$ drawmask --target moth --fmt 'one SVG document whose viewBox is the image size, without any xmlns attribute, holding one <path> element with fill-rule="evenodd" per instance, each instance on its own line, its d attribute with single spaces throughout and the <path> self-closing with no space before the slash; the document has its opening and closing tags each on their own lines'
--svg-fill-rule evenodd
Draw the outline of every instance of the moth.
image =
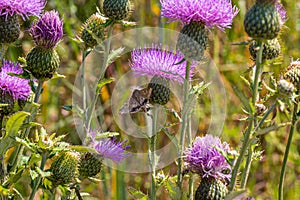
<svg viewBox="0 0 300 200">
<path fill-rule="evenodd" d="M 150 88 L 146 87 L 148 88 L 136 89 L 133 91 L 131 96 L 125 103 L 121 108 L 119 111 L 119 114 L 128 114 L 140 112 L 140 111 L 147 112 L 149 108 L 148 105 L 150 97 L 152 92 L 152 88 Z"/>
</svg>

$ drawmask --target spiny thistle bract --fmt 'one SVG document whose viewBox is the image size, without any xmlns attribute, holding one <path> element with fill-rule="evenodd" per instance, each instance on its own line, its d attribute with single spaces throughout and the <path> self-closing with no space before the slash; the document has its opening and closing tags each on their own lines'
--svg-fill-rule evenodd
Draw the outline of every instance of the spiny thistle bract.
<svg viewBox="0 0 300 200">
<path fill-rule="evenodd" d="M 272 40 L 268 40 L 265 42 L 263 44 L 262 60 L 268 60 L 276 58 L 280 55 L 281 49 L 281 47 L 279 42 L 277 38 L 276 38 Z M 259 49 L 258 50 L 257 42 L 254 40 L 250 42 L 249 49 L 250 54 L 254 60 L 256 59 L 256 55 Z"/>
<path fill-rule="evenodd" d="M 148 88 L 152 88 L 152 90 L 150 98 L 150 103 L 155 104 L 165 105 L 170 99 L 170 92 L 171 94 L 169 80 L 163 78 L 156 75 L 156 76 L 153 77 L 148 85 Z"/>
<path fill-rule="evenodd" d="M 88 18 L 81 28 L 80 35 L 81 39 L 84 41 L 85 47 L 86 48 L 92 48 L 98 44 L 98 41 L 96 40 L 103 40 L 105 36 L 105 34 L 103 25 L 106 21 L 107 20 L 100 15 L 98 14 L 93 14 Z"/>
<path fill-rule="evenodd" d="M 160 46 L 154 45 L 149 48 L 138 48 L 134 49 L 131 53 L 131 60 L 129 64 L 135 75 L 142 76 L 148 76 L 152 77 L 156 76 L 172 81 L 176 81 L 180 83 L 184 82 L 185 73 L 186 69 L 186 61 L 180 62 L 184 59 L 184 55 L 177 51 L 175 55 L 172 51 L 167 48 L 163 49 Z M 196 62 L 191 62 L 191 68 L 190 79 L 192 78 L 194 70 L 197 64 Z"/>
<path fill-rule="evenodd" d="M 56 185 L 62 185 L 70 183 L 74 181 L 76 176 L 77 176 L 78 170 L 77 172 L 78 164 L 78 160 L 79 160 L 77 152 L 67 151 L 65 152 L 61 152 L 55 159 L 51 165 L 50 169 L 51 173 L 50 180 Z"/>
<path fill-rule="evenodd" d="M 280 31 L 285 19 L 285 11 L 281 5 L 276 1 L 278 0 L 257 0 L 256 2 L 245 15 L 244 24 L 244 28 L 247 34 L 251 37 L 255 39 L 263 39 L 270 40 L 276 38 Z"/>
<path fill-rule="evenodd" d="M 130 0 L 104 0 L 103 5 L 103 11 L 106 17 L 107 17 L 113 20 L 122 20 L 128 17 L 131 11 L 131 7 Z"/>
<path fill-rule="evenodd" d="M 20 27 L 17 16 L 13 15 L 15 16 L 7 16 L 9 17 L 4 16 L 0 16 L 0 43 L 11 43 L 15 42 L 18 38 L 20 33 Z"/>
<path fill-rule="evenodd" d="M 13 0 L 0 0 L 0 43 L 10 43 L 14 42 L 18 39 L 20 32 L 20 27 L 18 19 L 18 16 L 21 16 L 23 20 L 27 19 L 30 16 L 39 16 L 41 12 L 45 5 L 46 1 L 44 0 L 17 0 L 19 1 Z"/>
<path fill-rule="evenodd" d="M 26 68 L 36 79 L 41 80 L 47 80 L 53 77 L 54 74 L 56 70 L 59 66 L 60 61 L 59 57 L 57 53 L 54 49 L 46 49 L 38 47 L 34 47 L 28 54 L 26 57 L 26 64 L 27 64 Z"/>
<path fill-rule="evenodd" d="M 285 96 L 290 97 L 292 96 L 294 91 L 295 91 L 295 87 L 294 87 L 293 83 L 286 81 L 288 80 L 282 79 L 278 81 L 277 85 L 277 89 L 279 93 L 280 94 Z"/>
<path fill-rule="evenodd" d="M 211 179 L 205 178 L 203 179 L 202 179 L 200 184 L 196 191 L 195 196 L 195 200 L 223 200 L 226 195 L 228 192 L 226 185 L 220 180 L 216 179 Z"/>
<path fill-rule="evenodd" d="M 78 171 L 79 173 L 79 178 L 82 179 L 95 176 L 101 171 L 102 163 L 103 158 L 100 156 L 96 154 L 88 153 L 82 153 L 80 158 Z"/>
<path fill-rule="evenodd" d="M 198 61 L 201 60 L 207 47 L 208 43 L 208 31 L 205 27 L 205 25 L 200 22 L 191 22 L 191 23 L 184 26 L 179 35 L 176 48 L 184 54 L 187 59 L 193 59 Z"/>
<path fill-rule="evenodd" d="M 0 115 L 7 115 L 12 113 L 17 102 L 19 108 L 23 107 L 24 103 L 30 95 L 31 89 L 29 85 L 29 80 L 26 80 L 22 78 L 12 75 L 15 74 L 22 74 L 23 70 L 18 63 L 14 63 L 9 61 L 4 60 L 1 68 L 0 69 L 0 103 L 3 104 L 9 104 L 6 106 L 0 107 Z"/>
<path fill-rule="evenodd" d="M 294 86 L 295 86 L 298 93 L 300 92 L 300 61 L 292 61 L 286 70 L 286 71 L 284 75 L 284 79 L 285 79 L 294 84 Z"/>
</svg>

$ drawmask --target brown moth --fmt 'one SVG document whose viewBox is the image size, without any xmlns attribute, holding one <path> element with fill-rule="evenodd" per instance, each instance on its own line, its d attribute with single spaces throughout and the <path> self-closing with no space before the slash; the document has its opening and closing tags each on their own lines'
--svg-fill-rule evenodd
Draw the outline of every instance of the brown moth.
<svg viewBox="0 0 300 200">
<path fill-rule="evenodd" d="M 146 87 L 148 88 L 136 89 L 133 91 L 131 96 L 125 103 L 121 108 L 119 111 L 119 114 L 129 114 L 138 112 L 143 111 L 143 112 L 147 112 L 148 110 L 147 104 L 149 103 L 150 95 L 151 97 L 152 88 L 150 88 Z"/>
</svg>

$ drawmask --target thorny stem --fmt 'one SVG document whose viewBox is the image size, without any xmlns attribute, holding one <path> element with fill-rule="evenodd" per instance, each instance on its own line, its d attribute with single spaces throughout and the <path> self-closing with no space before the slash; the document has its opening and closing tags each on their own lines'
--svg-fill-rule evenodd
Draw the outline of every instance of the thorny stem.
<svg viewBox="0 0 300 200">
<path fill-rule="evenodd" d="M 289 153 L 290 147 L 291 145 L 294 132 L 296 123 L 298 118 L 297 114 L 298 110 L 298 103 L 295 103 L 292 117 L 292 122 L 289 133 L 288 142 L 286 148 L 282 165 L 281 170 L 280 176 L 280 180 L 278 190 L 278 198 L 279 200 L 283 200 L 283 186 L 285 174 L 286 167 Z"/>
<path fill-rule="evenodd" d="M 241 188 L 241 189 L 245 189 L 247 182 L 251 166 L 252 161 L 253 151 L 252 147 L 250 145 L 249 150 L 247 157 L 245 169 L 242 177 Z M 252 132 L 253 136 L 254 135 L 261 125 L 262 125 L 269 115 L 274 109 L 276 105 L 276 101 L 267 111 L 260 121 L 259 121 L 258 125 L 255 126 Z"/>
<path fill-rule="evenodd" d="M 249 122 L 248 127 L 244 135 L 244 138 L 240 152 L 233 169 L 232 171 L 232 175 L 231 180 L 229 187 L 229 191 L 233 191 L 235 187 L 236 183 L 237 176 L 244 157 L 249 146 L 249 139 L 250 141 L 253 125 L 256 126 L 256 119 L 255 110 L 249 114 Z M 258 88 L 260 80 L 261 74 L 262 53 L 263 49 L 263 42 L 260 40 L 258 40 L 257 43 L 259 47 L 259 49 L 257 52 L 256 61 L 256 65 L 253 83 L 252 88 L 252 104 L 255 108 L 255 104 L 257 100 L 258 94 Z M 245 171 L 244 172 L 244 179 L 247 180 L 248 178 L 247 170 Z M 252 159 L 252 154 L 248 154 L 249 158 L 247 159 Z M 247 164 L 251 165 L 251 162 L 247 162 Z M 249 171 L 250 169 L 250 165 L 248 169 Z M 249 166 L 246 166 L 246 170 L 248 167 Z"/>
<path fill-rule="evenodd" d="M 13 171 L 16 167 L 21 155 L 23 151 L 23 148 L 21 144 L 17 146 L 15 151 L 14 152 L 12 160 L 11 171 Z M 40 80 L 39 80 L 36 92 L 34 99 L 34 103 L 37 103 L 41 94 L 42 88 L 44 81 Z M 30 126 L 26 128 L 25 132 L 22 136 L 22 138 L 27 138 L 30 132 L 31 127 Z M 31 116 L 28 118 L 27 119 L 27 123 L 29 123 L 34 120 L 37 110 L 36 112 L 32 112 Z"/>
<path fill-rule="evenodd" d="M 191 63 L 187 61 L 186 60 L 187 64 L 186 67 L 186 71 L 184 83 L 184 97 L 182 113 L 182 126 L 180 136 L 179 147 L 180 149 L 178 157 L 178 162 L 177 181 L 177 185 L 181 192 L 182 187 L 182 183 L 183 179 L 182 174 L 182 154 L 184 150 L 184 139 L 186 135 L 187 129 L 188 112 L 189 108 L 186 107 L 186 104 L 188 100 L 189 92 L 189 87 L 190 87 L 189 83 L 190 71 Z"/>
<path fill-rule="evenodd" d="M 104 58 L 102 66 L 102 71 L 100 76 L 98 80 L 98 83 L 102 80 L 105 74 L 107 66 L 107 62 L 111 46 L 111 37 L 113 29 L 114 23 L 112 23 L 109 27 L 108 32 L 107 39 L 108 37 L 107 42 L 105 48 Z M 95 108 L 96 104 L 98 99 L 99 93 L 100 92 L 98 86 L 95 93 L 95 96 L 91 104 L 91 105 L 87 121 L 87 129 L 89 130 L 91 127 L 91 123 Z"/>
<path fill-rule="evenodd" d="M 39 187 L 42 177 L 39 175 L 34 181 L 34 183 L 32 191 L 29 199 L 32 200 L 33 200 L 36 192 Z M 44 168 L 48 155 L 48 153 L 43 153 L 42 159 L 41 163 L 40 168 L 43 172 Z"/>
<path fill-rule="evenodd" d="M 248 151 L 248 153 L 246 163 L 245 169 L 243 174 L 241 184 L 241 188 L 244 189 L 247 183 L 248 177 L 249 175 L 252 162 L 253 150 L 251 145 L 250 144 Z"/>
</svg>

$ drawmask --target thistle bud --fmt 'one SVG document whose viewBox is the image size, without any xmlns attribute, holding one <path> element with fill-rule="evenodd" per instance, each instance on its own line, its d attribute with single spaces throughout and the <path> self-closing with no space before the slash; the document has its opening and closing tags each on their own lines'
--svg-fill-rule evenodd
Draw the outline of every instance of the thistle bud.
<svg viewBox="0 0 300 200">
<path fill-rule="evenodd" d="M 197 189 L 195 196 L 195 200 L 223 200 L 226 195 L 228 192 L 226 185 L 221 181 L 217 179 L 213 179 L 203 178 L 198 188 Z"/>
<path fill-rule="evenodd" d="M 99 155 L 94 154 L 90 153 L 83 153 L 80 158 L 79 165 L 79 170 L 78 168 L 79 174 L 79 178 L 82 179 L 95 176 L 101 171 L 102 163 L 103 158 Z"/>
<path fill-rule="evenodd" d="M 165 105 L 170 99 L 170 92 L 171 94 L 169 80 L 166 79 L 158 76 L 154 76 L 151 80 L 149 84 L 148 83 L 148 88 L 152 88 L 152 90 L 150 98 L 150 103 L 155 104 Z"/>
<path fill-rule="evenodd" d="M 68 151 L 70 152 L 63 152 L 58 155 L 53 162 L 49 170 L 53 173 L 52 174 L 50 178 L 53 182 L 56 185 L 60 185 L 67 184 L 73 182 L 77 174 L 78 157 L 78 153 Z"/>
</svg>

